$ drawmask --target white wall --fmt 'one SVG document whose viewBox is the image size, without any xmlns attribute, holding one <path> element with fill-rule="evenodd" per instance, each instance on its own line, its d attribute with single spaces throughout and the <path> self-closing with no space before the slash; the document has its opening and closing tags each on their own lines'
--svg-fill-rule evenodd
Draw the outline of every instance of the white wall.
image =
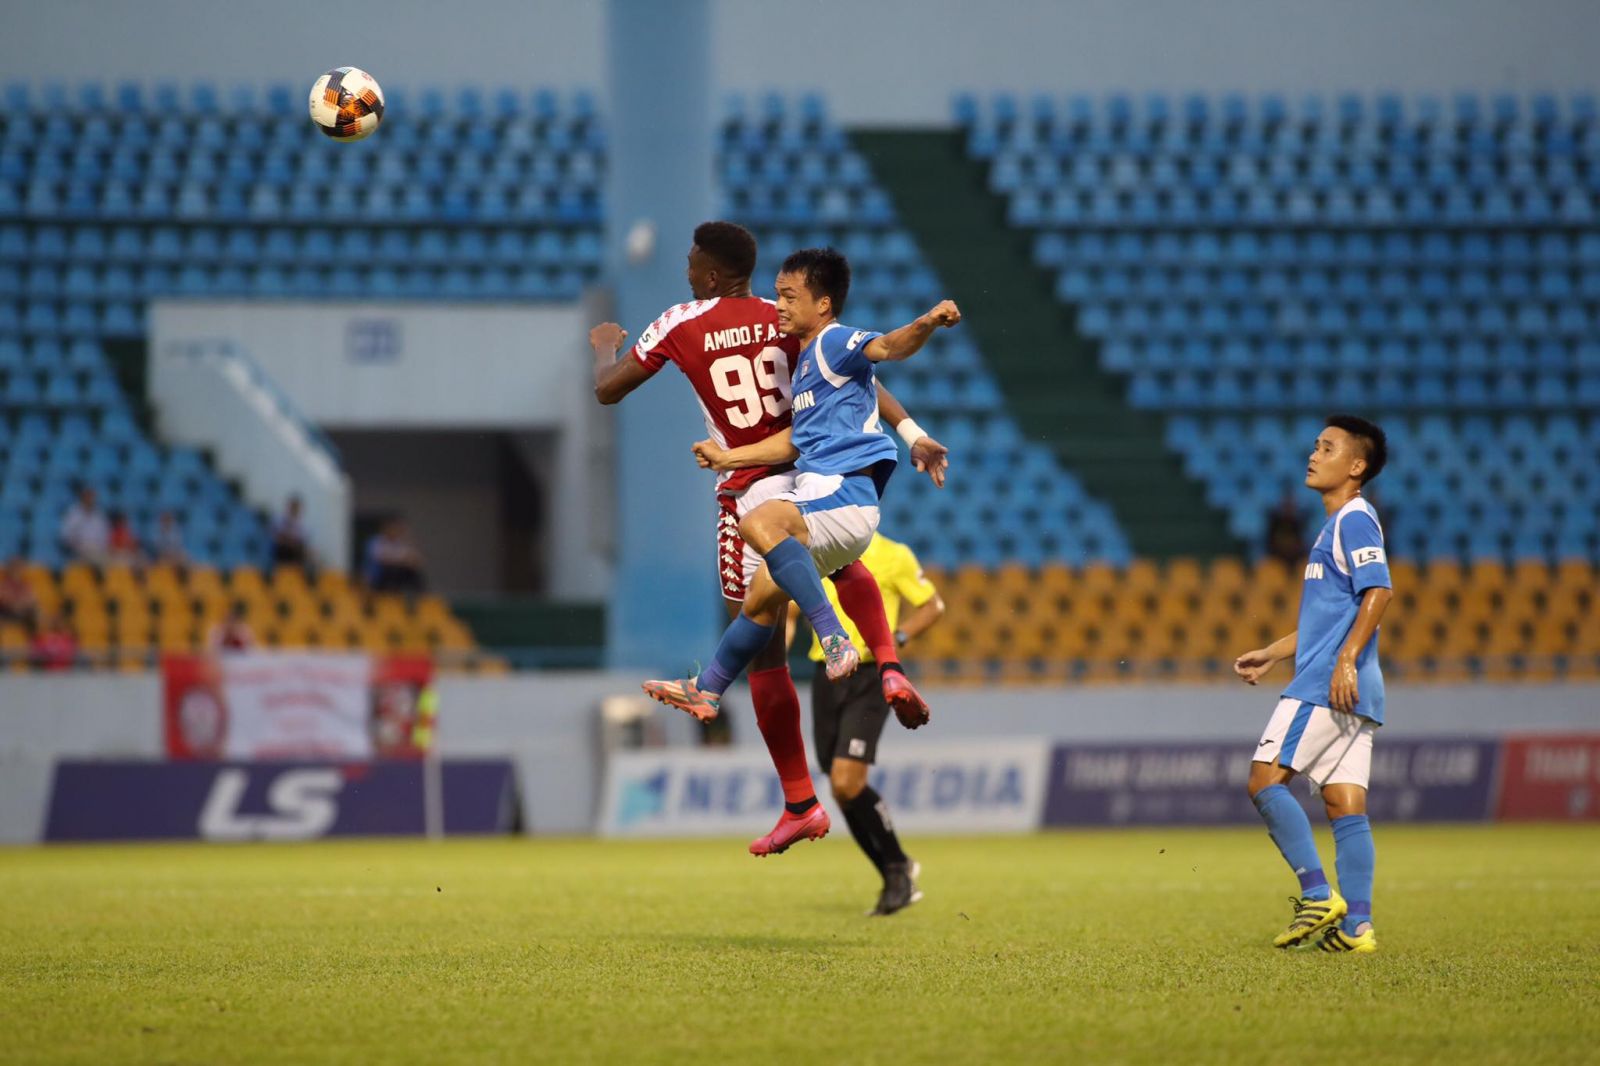
<svg viewBox="0 0 1600 1066">
<path fill-rule="evenodd" d="M 568 599 L 599 599 L 610 585 L 606 497 L 612 492 L 609 467 L 597 469 L 590 459 L 609 433 L 609 418 L 593 401 L 587 334 L 590 312 L 581 304 L 534 306 L 168 299 L 154 302 L 151 312 L 151 380 L 158 383 L 170 351 L 223 342 L 249 354 L 307 419 L 327 429 L 384 430 L 422 429 L 547 431 L 548 506 L 552 509 L 545 561 L 550 595 Z M 471 478 L 453 478 L 439 469 L 462 457 L 457 453 L 426 462 L 397 463 L 390 478 L 354 486 L 360 503 L 405 510 L 421 536 L 420 546 L 446 568 L 436 572 L 441 587 L 451 592 L 492 590 L 497 587 L 499 554 L 491 548 L 473 555 L 460 538 L 498 517 L 482 513 L 496 501 L 493 465 Z M 163 403 L 161 426 L 168 433 L 180 425 L 215 423 L 218 412 Z M 453 522 L 450 496 L 476 510 L 478 521 Z M 247 481 L 272 467 L 234 471 Z M 271 514 L 281 509 L 281 491 L 265 503 Z M 324 557 L 343 563 L 348 552 L 324 550 Z M 315 522 L 315 496 L 304 490 Z M 439 506 L 426 510 L 419 501 L 430 497 Z M 409 502 L 397 485 L 416 490 Z"/>
<path fill-rule="evenodd" d="M 714 0 L 716 79 L 723 88 L 823 88 L 840 116 L 851 122 L 942 122 L 948 118 L 951 89 L 1005 87 L 1055 90 L 1329 90 L 1386 87 L 1408 92 L 1500 87 L 1523 91 L 1596 86 L 1592 47 L 1600 35 L 1600 4 L 1582 0 L 1210 0 L 993 0 Z M 608 5 L 597 0 L 395 0 L 370 10 L 337 11 L 321 0 L 202 5 L 195 0 L 60 0 L 31 4 L 9 0 L 0 37 L 0 68 L 5 77 L 47 81 L 125 78 L 306 83 L 329 67 L 350 63 L 368 68 L 386 85 L 604 86 L 603 19 Z"/>
<path fill-rule="evenodd" d="M 524 305 L 165 299 L 153 302 L 150 317 L 152 350 L 194 342 L 226 341 L 247 351 L 307 418 L 326 429 L 563 427 L 574 418 L 578 403 L 592 404 L 587 322 L 579 305 Z"/>
<path fill-rule="evenodd" d="M 945 122 L 952 88 L 1036 91 L 1320 91 L 1393 89 L 1408 93 L 1500 88 L 1522 91 L 1596 86 L 1592 44 L 1600 34 L 1600 5 L 1588 0 L 1208 0 L 993 0 L 976 4 L 970 0 L 813 0 L 799 5 L 781 0 L 721 3 L 719 23 L 728 42 L 773 37 L 781 62 L 758 50 L 724 46 L 719 74 L 724 86 L 825 87 L 839 117 L 857 123 Z"/>
</svg>

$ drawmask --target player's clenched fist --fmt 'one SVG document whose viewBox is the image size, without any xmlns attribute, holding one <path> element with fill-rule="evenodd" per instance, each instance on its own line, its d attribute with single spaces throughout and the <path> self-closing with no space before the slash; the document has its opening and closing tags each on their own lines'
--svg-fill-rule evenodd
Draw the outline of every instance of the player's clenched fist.
<svg viewBox="0 0 1600 1066">
<path fill-rule="evenodd" d="M 723 462 L 726 452 L 714 440 L 706 439 L 697 442 L 691 447 L 698 465 L 704 469 L 721 470 L 719 464 Z"/>
<path fill-rule="evenodd" d="M 626 331 L 619 324 L 612 322 L 604 322 L 592 328 L 589 335 L 590 346 L 597 351 L 607 351 L 614 353 L 621 349 L 628 335 Z"/>
<path fill-rule="evenodd" d="M 946 327 L 952 327 L 961 321 L 961 312 L 953 300 L 943 300 L 930 311 L 929 315 L 935 326 Z"/>
</svg>

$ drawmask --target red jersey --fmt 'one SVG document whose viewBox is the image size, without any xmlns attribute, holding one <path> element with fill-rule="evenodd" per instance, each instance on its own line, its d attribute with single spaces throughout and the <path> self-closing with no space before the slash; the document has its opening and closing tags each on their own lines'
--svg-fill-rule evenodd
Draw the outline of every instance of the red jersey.
<svg viewBox="0 0 1600 1066">
<path fill-rule="evenodd" d="M 676 305 L 658 318 L 640 335 L 630 355 L 653 374 L 669 362 L 675 363 L 690 382 L 700 402 L 709 436 L 725 449 L 753 444 L 791 425 L 791 380 L 799 349 L 798 342 L 778 331 L 776 308 L 771 301 L 755 297 L 722 297 Z M 789 464 L 739 469 L 718 475 L 717 493 L 736 494 L 772 472 L 789 469 Z"/>
</svg>

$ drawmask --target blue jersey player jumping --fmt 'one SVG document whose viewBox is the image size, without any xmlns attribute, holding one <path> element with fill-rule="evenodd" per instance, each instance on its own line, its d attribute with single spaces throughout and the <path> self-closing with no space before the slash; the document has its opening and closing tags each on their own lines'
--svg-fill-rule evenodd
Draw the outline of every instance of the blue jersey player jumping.
<svg viewBox="0 0 1600 1066">
<path fill-rule="evenodd" d="M 1384 720 L 1384 685 L 1378 657 L 1378 626 L 1393 594 L 1382 529 L 1374 509 L 1361 495 L 1362 486 L 1378 475 L 1386 461 L 1386 438 L 1380 427 L 1358 417 L 1339 415 L 1328 418 L 1310 456 L 1304 484 L 1321 493 L 1327 516 L 1306 565 L 1297 629 L 1266 648 L 1245 653 L 1235 661 L 1235 672 L 1254 686 L 1280 660 L 1294 656 L 1295 673 L 1258 743 L 1247 788 L 1274 842 L 1301 882 L 1291 925 L 1273 941 L 1280 949 L 1302 944 L 1315 937 L 1324 951 L 1370 953 L 1378 950 L 1371 913 L 1375 852 L 1365 807 L 1374 734 Z M 1305 811 L 1289 792 L 1288 783 L 1302 773 L 1319 789 L 1334 830 L 1339 894 L 1329 886 Z"/>
<path fill-rule="evenodd" d="M 794 377 L 792 430 L 746 448 L 774 447 L 774 462 L 797 456 L 793 488 L 753 508 L 739 523 L 740 536 L 764 558 L 746 594 L 741 613 L 725 631 L 710 664 L 694 679 L 646 682 L 643 689 L 651 697 L 704 719 L 716 716 L 721 695 L 782 626 L 790 599 L 806 614 L 821 642 L 828 677 L 836 680 L 854 672 L 860 657 L 827 599 L 820 579 L 859 559 L 877 530 L 880 497 L 898 459 L 897 445 L 880 427 L 873 364 L 915 355 L 937 328 L 955 326 L 962 316 L 954 303 L 945 301 L 911 323 L 886 334 L 844 326 L 837 321 L 849 292 L 850 268 L 844 256 L 831 248 L 796 251 L 783 262 L 776 283 L 778 329 L 802 344 Z M 817 839 L 829 829 L 827 813 L 814 799 L 789 805 L 774 831 L 751 846 L 754 854 L 780 853 L 798 839 Z"/>
</svg>

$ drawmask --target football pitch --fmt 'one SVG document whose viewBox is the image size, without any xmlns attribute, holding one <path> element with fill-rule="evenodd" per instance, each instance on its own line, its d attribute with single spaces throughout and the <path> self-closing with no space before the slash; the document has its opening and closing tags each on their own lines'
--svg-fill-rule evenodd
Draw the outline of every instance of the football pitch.
<svg viewBox="0 0 1600 1066">
<path fill-rule="evenodd" d="M 568 840 L 65 847 L 0 851 L 0 1061 L 39 1063 L 703 1062 L 1284 1061 L 1594 1062 L 1600 1053 L 1600 827 L 1380 827 L 1376 908 L 1382 953 L 1369 957 L 1275 952 L 1269 939 L 1287 921 L 1293 881 L 1261 831 L 1142 830 L 907 840 L 924 869 L 925 900 L 898 917 L 865 919 L 877 882 L 843 831 L 768 861 L 743 855 L 742 842 L 620 843 Z"/>
</svg>

